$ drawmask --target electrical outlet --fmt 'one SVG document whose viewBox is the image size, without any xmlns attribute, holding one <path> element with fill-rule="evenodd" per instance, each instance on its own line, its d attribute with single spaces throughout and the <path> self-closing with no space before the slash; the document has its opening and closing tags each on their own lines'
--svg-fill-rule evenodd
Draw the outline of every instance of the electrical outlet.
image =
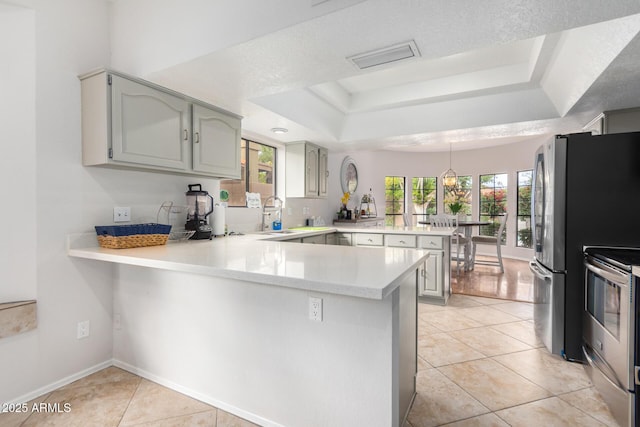
<svg viewBox="0 0 640 427">
<path fill-rule="evenodd" d="M 309 319 L 318 322 L 322 322 L 323 318 L 322 298 L 309 297 Z"/>
<path fill-rule="evenodd" d="M 131 219 L 131 208 L 129 207 L 114 207 L 113 210 L 113 217 L 114 222 L 129 222 Z"/>
<path fill-rule="evenodd" d="M 78 322 L 77 327 L 77 339 L 80 339 L 88 337 L 90 333 L 90 321 L 88 320 L 84 320 L 86 321 L 82 321 Z"/>
</svg>

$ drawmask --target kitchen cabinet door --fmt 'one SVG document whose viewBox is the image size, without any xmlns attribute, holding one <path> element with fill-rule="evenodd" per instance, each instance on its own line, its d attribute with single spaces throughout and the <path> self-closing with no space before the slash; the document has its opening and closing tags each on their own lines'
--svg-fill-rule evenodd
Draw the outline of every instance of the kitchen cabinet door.
<svg viewBox="0 0 640 427">
<path fill-rule="evenodd" d="M 330 233 L 325 235 L 325 239 L 326 239 L 325 243 L 328 245 L 337 245 L 338 243 L 337 237 L 337 233 Z"/>
<path fill-rule="evenodd" d="M 222 178 L 239 179 L 241 172 L 241 150 L 240 119 L 235 118 L 194 103 L 192 108 L 193 122 L 193 134 L 192 138 L 193 158 L 193 170 Z"/>
<path fill-rule="evenodd" d="M 302 243 L 311 244 L 326 244 L 326 239 L 324 234 L 320 234 L 322 235 L 311 236 L 302 238 Z"/>
<path fill-rule="evenodd" d="M 124 78 L 111 74 L 111 118 L 112 145 L 109 155 L 114 161 L 167 168 L 185 171 L 189 166 L 189 104 L 186 100 Z"/>
<path fill-rule="evenodd" d="M 425 261 L 424 271 L 421 275 L 419 293 L 420 296 L 425 296 L 441 298 L 444 298 L 443 289 L 444 278 L 443 265 L 443 259 L 444 251 L 430 251 L 430 255 L 426 262 Z"/>
<path fill-rule="evenodd" d="M 336 237 L 336 243 L 337 245 L 348 246 L 352 246 L 352 235 L 353 234 L 349 233 L 337 232 L 339 233 L 335 233 Z"/>
<path fill-rule="evenodd" d="M 306 170 L 305 185 L 305 197 L 317 197 L 319 193 L 319 187 L 318 185 L 319 181 L 318 176 L 319 154 L 318 147 L 311 144 L 306 144 L 305 161 Z"/>
<path fill-rule="evenodd" d="M 328 165 L 328 150 L 324 148 L 318 147 L 318 196 L 322 198 L 326 198 L 328 194 L 328 178 L 329 174 Z"/>
<path fill-rule="evenodd" d="M 326 198 L 328 193 L 328 150 L 305 141 L 288 144 L 286 150 L 286 171 L 285 175 L 286 193 L 287 197 L 320 198 Z"/>
</svg>

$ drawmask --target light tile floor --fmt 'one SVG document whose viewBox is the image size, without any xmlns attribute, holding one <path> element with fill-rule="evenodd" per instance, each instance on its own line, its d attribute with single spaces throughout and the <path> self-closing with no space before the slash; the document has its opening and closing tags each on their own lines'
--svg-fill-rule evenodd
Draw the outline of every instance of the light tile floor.
<svg viewBox="0 0 640 427">
<path fill-rule="evenodd" d="M 0 426 L 5 427 L 31 426 L 98 427 L 120 426 L 159 427 L 188 427 L 192 426 L 213 427 L 248 427 L 256 425 L 238 417 L 115 367 L 109 367 L 38 398 L 28 404 L 27 413 L 0 413 Z M 35 403 L 37 407 L 42 402 L 50 404 L 50 410 L 32 411 Z M 68 404 L 69 411 L 65 413 L 65 404 Z"/>
<path fill-rule="evenodd" d="M 559 356 L 550 354 L 534 334 L 532 304 L 491 298 L 453 294 L 447 306 L 419 304 L 419 319 L 417 396 L 408 418 L 408 425 L 412 427 L 457 426 L 618 426 L 589 380 L 580 364 L 565 361 Z"/>
</svg>

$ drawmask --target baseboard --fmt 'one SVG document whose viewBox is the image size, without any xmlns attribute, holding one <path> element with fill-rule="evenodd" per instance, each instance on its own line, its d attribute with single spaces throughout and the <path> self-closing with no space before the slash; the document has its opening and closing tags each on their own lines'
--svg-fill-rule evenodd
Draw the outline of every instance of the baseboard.
<svg viewBox="0 0 640 427">
<path fill-rule="evenodd" d="M 213 398 L 209 396 L 180 385 L 174 382 L 119 360 L 113 359 L 113 365 L 124 370 L 166 387 L 205 403 L 252 422 L 261 426 L 270 427 L 283 427 L 282 425 L 231 405 Z"/>
<path fill-rule="evenodd" d="M 7 403 L 12 404 L 20 404 L 28 402 L 43 395 L 51 392 L 57 390 L 57 389 L 94 373 L 113 365 L 112 360 L 110 359 L 86 369 L 39 388 L 33 391 L 23 395 Z"/>
</svg>

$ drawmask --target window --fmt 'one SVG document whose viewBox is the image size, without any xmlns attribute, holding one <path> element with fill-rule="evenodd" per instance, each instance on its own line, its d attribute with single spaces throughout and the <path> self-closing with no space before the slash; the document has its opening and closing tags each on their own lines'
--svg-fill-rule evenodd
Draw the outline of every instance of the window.
<svg viewBox="0 0 640 427">
<path fill-rule="evenodd" d="M 452 189 L 445 190 L 444 207 L 444 212 L 448 214 L 452 213 L 449 205 L 457 201 L 462 204 L 462 208 L 459 213 L 470 215 L 472 214 L 472 176 L 458 176 L 457 186 Z"/>
<path fill-rule="evenodd" d="M 414 215 L 419 215 L 423 217 L 419 220 L 428 221 L 430 215 L 435 215 L 437 212 L 437 177 L 422 177 L 418 178 L 414 177 L 412 180 L 412 199 Z"/>
<path fill-rule="evenodd" d="M 228 206 L 246 206 L 246 192 L 260 193 L 263 201 L 270 196 L 275 195 L 275 190 L 276 160 L 277 149 L 274 147 L 243 139 L 241 141 L 241 179 L 237 180 L 225 180 L 221 181 L 220 186 L 221 190 L 226 190 L 229 194 Z"/>
<path fill-rule="evenodd" d="M 390 176 L 386 176 L 385 179 L 385 225 L 392 225 L 403 226 L 404 223 L 402 215 L 405 210 L 405 177 Z"/>
<path fill-rule="evenodd" d="M 518 171 L 518 184 L 517 207 L 517 240 L 516 245 L 519 247 L 532 248 L 531 213 L 531 201 L 532 179 L 532 170 Z"/>
<path fill-rule="evenodd" d="M 481 235 L 495 236 L 500 225 L 501 217 L 507 212 L 507 174 L 489 174 L 485 175 L 480 175 L 480 204 L 479 208 L 480 216 L 480 221 L 488 221 L 492 223 L 488 225 L 479 227 Z M 506 227 L 501 238 L 502 244 L 506 243 Z"/>
</svg>

